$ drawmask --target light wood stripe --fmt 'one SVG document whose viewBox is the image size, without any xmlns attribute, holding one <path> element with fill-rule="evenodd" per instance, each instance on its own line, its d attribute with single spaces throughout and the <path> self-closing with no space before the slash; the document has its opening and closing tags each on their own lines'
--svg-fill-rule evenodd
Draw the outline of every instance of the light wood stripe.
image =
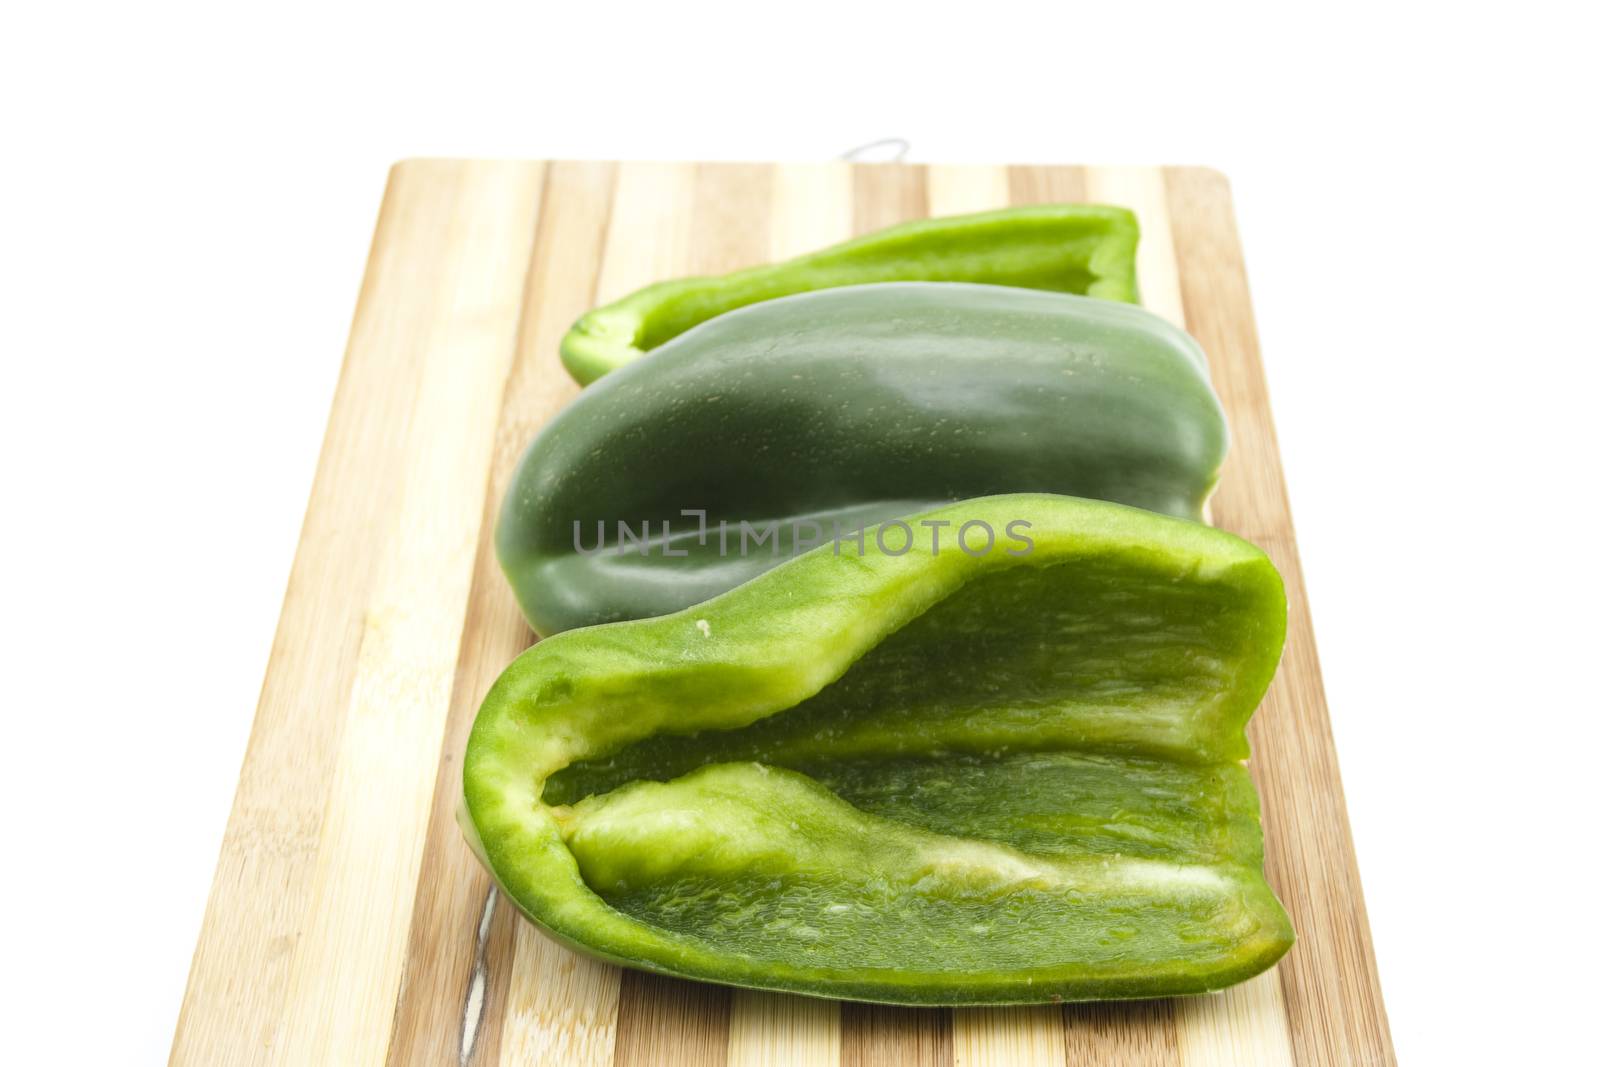
<svg viewBox="0 0 1600 1067">
<path fill-rule="evenodd" d="M 493 555 L 493 523 L 514 466 L 536 429 L 578 391 L 560 367 L 556 346 L 567 325 L 592 304 L 615 173 L 615 165 L 554 163 L 546 176 L 537 238 L 532 249 L 516 355 L 504 389 L 483 509 L 466 629 L 462 637 L 445 743 L 441 752 L 430 821 L 389 1059 L 391 1064 L 494 1063 L 498 1057 L 511 974 L 516 924 L 522 922 L 508 903 L 500 899 L 482 931 L 492 881 L 462 840 L 454 815 L 460 788 L 460 766 L 468 732 L 483 696 L 505 665 L 533 641 Z M 550 1016 L 583 1018 L 582 1006 L 556 1003 L 543 1006 Z M 596 1045 L 587 1034 L 567 1037 L 567 1044 Z M 543 982 L 535 996 L 546 997 L 561 986 Z M 609 1061 L 611 1043 L 603 1038 L 605 1061 Z"/>
<path fill-rule="evenodd" d="M 779 164 L 774 167 L 769 256 L 772 261 L 779 261 L 816 250 L 853 236 L 853 169 L 850 164 L 831 162 L 819 164 Z"/>
<path fill-rule="evenodd" d="M 927 168 L 928 212 L 933 217 L 986 211 L 1006 207 L 1010 202 L 1010 185 L 1005 166 L 973 165 L 931 165 Z"/>
<path fill-rule="evenodd" d="M 770 258 L 774 187 L 773 167 L 764 164 L 702 163 L 694 168 L 695 203 L 686 270 L 692 274 L 714 275 L 768 263 Z"/>
<path fill-rule="evenodd" d="M 1211 170 L 1170 167 L 1165 173 L 1188 326 L 1211 359 L 1214 379 L 1229 415 L 1234 444 L 1214 504 L 1217 525 L 1254 540 L 1272 556 L 1284 578 L 1289 604 L 1289 632 L 1277 677 L 1250 726 L 1251 769 L 1261 795 L 1268 877 L 1289 910 L 1299 939 L 1276 969 L 1296 1065 L 1384 1064 L 1394 1061 L 1341 787 L 1317 657 L 1226 179 Z"/>
<path fill-rule="evenodd" d="M 737 990 L 734 995 L 729 1040 L 728 1067 L 836 1067 L 841 1057 L 840 1005 L 836 1002 L 797 996 Z"/>
<path fill-rule="evenodd" d="M 679 277 L 687 273 L 692 253 L 695 198 L 695 168 L 691 163 L 627 162 L 620 164 L 595 302 L 605 304 L 655 282 Z"/>
<path fill-rule="evenodd" d="M 479 1058 L 484 1064 L 548 1064 L 563 1067 L 603 1067 L 614 1062 L 619 1038 L 620 969 L 567 950 L 520 917 L 515 917 L 513 974 L 507 996 L 499 1055 L 497 1059 Z"/>
<path fill-rule="evenodd" d="M 1061 1067 L 1066 1055 L 1065 1035 L 1060 1008 L 1048 1006 L 966 1009 L 953 1012 L 953 1060 L 955 1067 Z"/>
<path fill-rule="evenodd" d="M 406 942 L 394 933 L 408 928 L 482 517 L 483 472 L 488 466 L 501 393 L 512 360 L 543 169 L 468 165 L 460 173 L 462 212 L 453 220 L 439 254 L 450 272 L 408 328 L 385 339 L 388 344 L 422 346 L 415 408 L 395 445 L 407 456 L 395 523 L 368 544 L 378 558 L 321 837 L 303 934 L 293 953 L 284 1012 L 284 1038 L 273 1059 L 282 1064 L 380 1062 L 387 1049 Z M 428 166 L 419 180 L 437 180 L 440 171 Z"/>
<path fill-rule="evenodd" d="M 1171 232 L 1165 185 L 1159 167 L 1088 167 L 1086 174 L 1087 199 L 1091 202 L 1115 205 L 1132 209 L 1138 217 L 1141 234 L 1137 255 L 1137 272 L 1141 304 L 1179 326 L 1184 326 L 1183 302 Z"/>
<path fill-rule="evenodd" d="M 1183 1067 L 1228 1067 L 1240 1063 L 1270 1067 L 1292 1067 L 1294 1060 L 1279 972 L 1273 970 L 1213 995 L 1177 999 L 1172 1006 Z"/>
</svg>

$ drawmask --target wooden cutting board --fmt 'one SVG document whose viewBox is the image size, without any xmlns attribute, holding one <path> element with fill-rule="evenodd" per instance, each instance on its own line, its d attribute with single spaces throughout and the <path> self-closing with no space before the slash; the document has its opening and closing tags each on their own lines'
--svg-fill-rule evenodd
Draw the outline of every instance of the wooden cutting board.
<svg viewBox="0 0 1600 1067">
<path fill-rule="evenodd" d="M 1218 173 L 1191 168 L 407 161 L 390 176 L 315 482 L 175 1038 L 171 1061 L 180 1064 L 583 1064 L 784 1065 L 1345 1064 L 1393 1062 L 1227 185 Z M 580 312 L 653 281 L 783 258 L 906 219 L 1026 203 L 1084 199 L 1136 209 L 1144 231 L 1138 266 L 1146 305 L 1186 327 L 1207 350 L 1234 441 L 1212 509 L 1213 522 L 1266 548 L 1286 577 L 1292 618 L 1281 670 L 1250 730 L 1266 835 L 1267 874 L 1292 916 L 1300 941 L 1275 970 L 1220 995 L 1139 1003 L 995 1010 L 893 1009 L 745 992 L 628 972 L 578 956 L 548 940 L 497 897 L 453 822 L 461 753 L 477 705 L 498 672 L 532 641 L 492 555 L 491 527 L 506 481 L 529 438 L 578 391 L 557 362 L 557 340 Z"/>
</svg>

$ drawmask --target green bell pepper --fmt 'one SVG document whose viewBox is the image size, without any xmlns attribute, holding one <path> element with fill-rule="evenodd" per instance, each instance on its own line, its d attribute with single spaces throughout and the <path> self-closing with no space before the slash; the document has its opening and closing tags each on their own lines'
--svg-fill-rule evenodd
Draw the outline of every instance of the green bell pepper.
<svg viewBox="0 0 1600 1067">
<path fill-rule="evenodd" d="M 1134 265 L 1139 232 L 1135 215 L 1124 208 L 1090 204 L 1057 204 L 1014 208 L 984 213 L 909 222 L 790 260 L 715 277 L 686 278 L 654 284 L 582 316 L 561 340 L 561 360 L 577 382 L 588 384 L 698 324 L 733 309 L 787 295 L 847 285 L 896 281 L 963 281 L 1056 291 L 1127 302 L 1137 301 Z"/>
<path fill-rule="evenodd" d="M 1226 424 L 1198 347 L 1184 332 L 1135 305 L 1013 288 L 953 283 L 891 283 L 833 289 L 768 301 L 717 317 L 580 393 L 529 447 L 507 491 L 496 529 L 498 556 L 533 629 L 543 636 L 578 626 L 665 614 L 726 591 L 812 544 L 885 520 L 962 499 L 1004 492 L 1043 491 L 1108 500 L 1197 519 L 1227 450 Z"/>
<path fill-rule="evenodd" d="M 572 631 L 536 644 L 505 670 L 484 701 L 466 748 L 461 826 L 508 898 L 545 930 L 577 949 L 630 967 L 741 986 L 901 1004 L 1002 1004 L 1198 993 L 1241 981 L 1271 966 L 1294 940 L 1287 917 L 1264 879 L 1257 798 L 1245 768 L 1245 725 L 1273 676 L 1285 633 L 1285 593 L 1271 561 L 1250 543 L 1204 525 L 1102 502 L 1039 494 L 976 499 L 886 525 L 888 546 L 872 530 L 862 546 L 819 547 L 709 602 L 666 617 Z M 987 551 L 960 548 L 938 531 L 985 526 L 997 534 Z"/>
</svg>

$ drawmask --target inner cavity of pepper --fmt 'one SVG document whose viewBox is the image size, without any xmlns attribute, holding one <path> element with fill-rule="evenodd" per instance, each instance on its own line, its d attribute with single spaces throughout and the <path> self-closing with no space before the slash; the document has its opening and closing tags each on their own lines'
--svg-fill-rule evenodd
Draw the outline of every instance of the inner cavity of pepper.
<svg viewBox="0 0 1600 1067">
<path fill-rule="evenodd" d="M 804 959 L 819 966 L 904 968 L 910 961 L 929 971 L 1186 959 L 1252 936 L 1259 921 L 1248 891 L 1261 860 L 1256 798 L 1243 763 L 1243 738 L 1222 711 L 1236 649 L 1252 638 L 1250 603 L 1225 582 L 1185 581 L 1125 563 L 1099 561 L 1090 566 L 1021 567 L 984 575 L 886 639 L 815 697 L 741 729 L 652 738 L 558 771 L 543 790 L 587 885 L 612 907 L 644 923 L 760 960 Z"/>
</svg>

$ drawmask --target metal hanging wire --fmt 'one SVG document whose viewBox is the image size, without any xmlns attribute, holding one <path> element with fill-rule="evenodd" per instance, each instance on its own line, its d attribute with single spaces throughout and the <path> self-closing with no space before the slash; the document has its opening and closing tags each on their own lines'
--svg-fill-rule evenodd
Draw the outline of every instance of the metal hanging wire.
<svg viewBox="0 0 1600 1067">
<path fill-rule="evenodd" d="M 908 139 L 897 137 L 890 137 L 876 140 L 860 145 L 841 154 L 840 160 L 852 162 L 903 162 L 912 148 Z"/>
</svg>

